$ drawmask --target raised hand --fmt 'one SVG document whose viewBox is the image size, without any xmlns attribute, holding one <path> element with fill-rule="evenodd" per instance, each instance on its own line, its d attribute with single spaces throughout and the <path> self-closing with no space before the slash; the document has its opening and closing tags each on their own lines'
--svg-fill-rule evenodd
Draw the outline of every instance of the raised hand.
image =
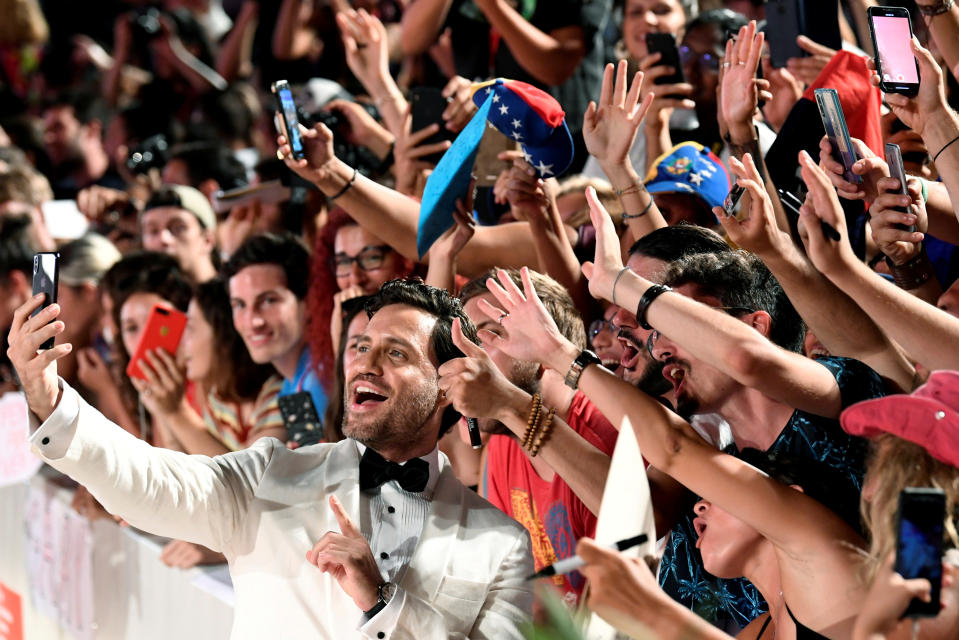
<svg viewBox="0 0 959 640">
<path fill-rule="evenodd" d="M 578 355 L 579 351 L 560 331 L 535 291 L 527 267 L 523 267 L 520 274 L 524 290 L 519 289 L 504 270 L 497 270 L 497 279 L 489 278 L 486 285 L 497 301 L 497 306 L 485 300 L 480 300 L 479 305 L 481 312 L 505 328 L 505 334 L 486 329 L 478 333 L 486 349 L 497 349 L 518 360 L 540 363 L 556 370 L 565 372 L 570 362 Z"/>
<path fill-rule="evenodd" d="M 888 177 L 878 183 L 880 195 L 873 202 L 870 208 L 870 221 L 871 235 L 882 253 L 899 266 L 905 264 L 917 256 L 922 250 L 921 242 L 928 227 L 928 220 L 924 201 L 921 196 L 921 185 L 917 179 L 909 177 L 907 187 L 909 195 L 901 195 L 898 178 Z M 916 225 L 916 231 L 907 231 L 902 226 Z"/>
<path fill-rule="evenodd" d="M 389 45 L 386 28 L 378 18 L 370 14 L 364 8 L 357 11 L 341 11 L 336 14 L 336 21 L 343 41 L 348 67 L 372 97 L 379 95 L 385 77 L 389 77 Z"/>
<path fill-rule="evenodd" d="M 596 299 L 604 299 L 614 303 L 612 292 L 614 283 L 617 276 L 623 268 L 621 249 L 614 225 L 608 212 L 599 200 L 593 187 L 588 187 L 586 191 L 587 200 L 590 210 L 590 218 L 596 232 L 594 261 L 584 263 L 582 268 L 584 274 L 589 281 L 589 291 Z"/>
<path fill-rule="evenodd" d="M 769 81 L 771 97 L 766 103 L 762 110 L 768 124 L 778 131 L 782 126 L 796 102 L 802 97 L 803 85 L 785 68 L 774 68 L 768 58 L 762 58 L 763 77 Z"/>
<path fill-rule="evenodd" d="M 139 360 L 139 366 L 147 380 L 134 377 L 130 378 L 131 382 L 140 395 L 141 400 L 146 408 L 154 415 L 170 415 L 176 412 L 185 400 L 185 387 L 186 381 L 184 371 L 175 361 L 174 357 L 161 348 L 146 351 L 146 358 Z"/>
<path fill-rule="evenodd" d="M 60 312 L 59 304 L 51 304 L 31 318 L 31 313 L 40 306 L 44 299 L 44 294 L 37 294 L 15 310 L 8 338 L 7 356 L 16 370 L 30 410 L 42 421 L 46 420 L 54 410 L 59 400 L 60 392 L 58 380 L 56 360 L 72 352 L 72 345 L 68 343 L 59 344 L 50 349 L 37 351 L 42 343 L 64 332 L 64 322 L 56 320 Z"/>
<path fill-rule="evenodd" d="M 306 560 L 322 571 L 330 574 L 361 611 L 367 611 L 373 608 L 378 600 L 378 586 L 384 582 L 381 572 L 377 566 L 368 542 L 344 510 L 339 500 L 334 494 L 329 497 L 329 505 L 340 527 L 340 534 L 329 530 L 306 554 Z"/>
<path fill-rule="evenodd" d="M 465 78 L 457 75 L 451 78 L 442 91 L 442 96 L 448 100 L 448 104 L 442 115 L 445 127 L 450 131 L 459 132 L 464 128 L 478 108 L 472 99 L 472 83 Z"/>
<path fill-rule="evenodd" d="M 745 136 L 751 139 L 755 136 L 753 129 L 753 121 L 758 105 L 760 90 L 757 84 L 756 73 L 763 48 L 764 36 L 762 32 L 757 33 L 755 21 L 751 21 L 740 29 L 737 38 L 726 41 L 726 48 L 721 85 L 720 108 L 722 116 L 732 136 L 737 130 L 745 130 Z"/>
<path fill-rule="evenodd" d="M 511 383 L 497 367 L 487 350 L 491 351 L 498 348 L 488 341 L 483 341 L 486 349 L 472 342 L 463 334 L 461 321 L 457 318 L 453 320 L 452 337 L 454 344 L 464 353 L 464 357 L 453 359 L 443 364 L 438 370 L 439 378 L 438 385 L 455 409 L 463 415 L 480 418 L 498 418 L 514 406 L 519 412 L 526 410 L 529 402 L 529 395 Z"/>
<path fill-rule="evenodd" d="M 587 149 L 599 162 L 602 167 L 619 167 L 628 162 L 628 155 L 635 139 L 636 134 L 654 98 L 653 94 L 649 92 L 641 98 L 641 89 L 644 79 L 644 72 L 637 72 L 627 92 L 627 62 L 621 59 L 616 69 L 614 82 L 613 64 L 607 64 L 604 71 L 601 93 L 598 104 L 591 101 L 584 116 L 583 133 Z"/>
<path fill-rule="evenodd" d="M 850 138 L 858 160 L 853 164 L 852 172 L 864 178 L 860 184 L 851 183 L 844 178 L 845 169 L 842 163 L 835 160 L 832 155 L 832 146 L 827 137 L 823 136 L 820 142 L 820 167 L 825 173 L 838 192 L 839 196 L 849 200 L 864 200 L 870 203 L 880 194 L 876 186 L 879 180 L 889 176 L 889 168 L 883 159 L 879 157 L 861 140 L 854 138 Z"/>
<path fill-rule="evenodd" d="M 292 150 L 285 134 L 281 134 L 277 137 L 278 153 L 282 158 L 287 167 L 309 182 L 318 183 L 329 177 L 332 164 L 336 158 L 333 145 L 333 133 L 322 123 L 317 123 L 313 129 L 308 129 L 300 124 L 299 129 L 306 157 L 296 160 L 292 155 Z"/>
<path fill-rule="evenodd" d="M 516 220 L 544 221 L 547 214 L 547 208 L 551 206 L 550 195 L 543 180 L 537 176 L 536 170 L 521 157 L 514 159 L 512 168 L 507 172 L 506 191 L 506 198 L 511 208 L 511 212 Z"/>
<path fill-rule="evenodd" d="M 843 213 L 836 194 L 824 171 L 818 167 L 806 151 L 801 151 L 799 156 L 802 178 L 808 190 L 805 202 L 800 208 L 799 234 L 806 248 L 807 255 L 819 271 L 828 276 L 844 269 L 857 260 L 849 241 Z M 840 236 L 838 241 L 828 237 L 823 229 L 823 223 L 832 227 Z"/>
<path fill-rule="evenodd" d="M 435 153 L 443 153 L 451 146 L 451 142 L 447 140 L 428 144 L 421 144 L 428 138 L 440 130 L 440 123 L 433 123 L 416 132 L 411 132 L 412 122 L 411 107 L 408 107 L 404 117 L 402 132 L 397 136 L 394 148 L 394 171 L 396 178 L 396 190 L 407 195 L 415 195 L 419 197 L 425 184 L 425 180 L 434 165 L 424 158 Z"/>
<path fill-rule="evenodd" d="M 730 157 L 730 167 L 737 180 L 737 184 L 748 192 L 749 213 L 741 220 L 733 215 L 726 216 L 722 207 L 714 207 L 713 212 L 717 217 L 730 238 L 735 244 L 762 257 L 780 251 L 784 242 L 791 243 L 789 237 L 782 232 L 777 225 L 773 206 L 751 154 L 746 153 L 742 163 L 734 157 Z"/>
<path fill-rule="evenodd" d="M 393 135 L 366 111 L 361 104 L 347 100 L 338 99 L 330 101 L 324 109 L 339 112 L 348 121 L 350 142 L 368 148 L 381 159 L 385 158 L 390 152 L 390 145 L 393 141 Z"/>
<path fill-rule="evenodd" d="M 476 228 L 476 224 L 462 201 L 458 200 L 456 204 L 456 209 L 453 213 L 454 223 L 433 245 L 429 251 L 431 265 L 434 256 L 455 263 L 455 259 L 473 236 Z"/>
<path fill-rule="evenodd" d="M 787 70 L 800 81 L 807 85 L 812 84 L 837 51 L 815 42 L 803 35 L 799 35 L 796 40 L 800 48 L 811 55 L 809 57 L 791 58 L 787 62 Z"/>
<path fill-rule="evenodd" d="M 927 579 L 921 578 L 907 580 L 894 570 L 895 554 L 891 553 L 886 559 L 874 578 L 868 594 L 864 601 L 864 605 L 857 618 L 853 637 L 860 638 L 873 637 L 873 633 L 885 637 L 899 625 L 902 616 L 912 599 L 917 598 L 927 603 L 930 598 L 931 584 Z M 954 568 L 944 563 L 943 580 L 950 585 L 954 580 Z"/>
</svg>

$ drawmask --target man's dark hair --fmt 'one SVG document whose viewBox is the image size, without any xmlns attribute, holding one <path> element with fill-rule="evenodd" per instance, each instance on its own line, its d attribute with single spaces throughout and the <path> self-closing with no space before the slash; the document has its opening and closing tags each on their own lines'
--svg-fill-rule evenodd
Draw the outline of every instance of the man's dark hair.
<svg viewBox="0 0 959 640">
<path fill-rule="evenodd" d="M 220 188 L 225 191 L 245 186 L 247 182 L 245 168 L 229 149 L 217 143 L 205 142 L 197 142 L 177 146 L 171 155 L 170 160 L 179 160 L 183 162 L 186 168 L 187 176 L 192 187 L 199 188 L 204 181 L 212 179 L 217 182 Z"/>
<path fill-rule="evenodd" d="M 713 25 L 717 27 L 721 35 L 720 39 L 723 43 L 736 35 L 741 27 L 749 23 L 745 16 L 726 8 L 720 8 L 718 9 L 713 9 L 700 13 L 695 17 L 687 22 L 685 29 L 686 33 L 698 27 L 708 25 Z"/>
<path fill-rule="evenodd" d="M 739 307 L 765 311 L 771 316 L 772 324 L 769 339 L 775 344 L 790 351 L 801 353 L 805 334 L 805 325 L 776 279 L 757 256 L 740 250 L 732 250 L 719 253 L 703 253 L 691 255 L 674 261 L 668 265 L 664 274 L 663 284 L 674 287 L 689 284 L 696 284 L 703 294 L 717 298 L 724 307 Z"/>
<path fill-rule="evenodd" d="M 98 93 L 86 88 L 76 88 L 65 91 L 50 101 L 47 106 L 48 109 L 58 107 L 71 107 L 75 118 L 81 125 L 86 125 L 98 120 L 105 128 L 108 120 L 109 112 L 105 102 Z"/>
<path fill-rule="evenodd" d="M 276 372 L 270 364 L 258 364 L 253 361 L 243 340 L 233 325 L 231 304 L 224 281 L 218 277 L 198 285 L 194 288 L 193 298 L 207 323 L 211 326 L 213 335 L 213 349 L 220 365 L 214 367 L 215 385 L 216 391 L 224 398 L 232 401 L 255 400 L 266 381 Z"/>
<path fill-rule="evenodd" d="M 673 226 L 663 227 L 655 230 L 638 239 L 630 248 L 629 255 L 639 254 L 646 257 L 661 260 L 668 263 L 686 256 L 701 253 L 718 253 L 732 250 L 726 241 L 717 233 L 707 228 L 684 223 Z"/>
<path fill-rule="evenodd" d="M 530 275 L 534 289 L 563 336 L 572 342 L 580 349 L 586 349 L 586 336 L 582 318 L 567 290 L 558 282 L 550 277 L 531 270 Z M 494 268 L 486 273 L 470 281 L 461 289 L 459 297 L 461 304 L 465 305 L 470 299 L 489 292 L 486 283 L 489 278 L 496 279 L 498 269 Z M 523 286 L 519 269 L 505 269 L 506 273 L 521 290 Z"/>
<path fill-rule="evenodd" d="M 260 264 L 275 264 L 284 270 L 287 281 L 286 285 L 300 301 L 306 298 L 308 287 L 309 262 L 310 258 L 309 251 L 298 237 L 290 233 L 275 234 L 271 233 L 262 233 L 247 239 L 233 254 L 222 268 L 222 275 L 227 281 L 244 268 Z"/>
<path fill-rule="evenodd" d="M 372 296 L 366 305 L 366 310 L 371 319 L 377 311 L 387 306 L 399 304 L 408 305 L 426 312 L 437 319 L 431 338 L 431 347 L 439 365 L 451 360 L 465 355 L 454 343 L 452 337 L 452 323 L 455 318 L 460 318 L 464 335 L 474 343 L 479 344 L 476 329 L 463 310 L 461 302 L 452 296 L 445 290 L 428 285 L 418 278 L 398 279 L 387 282 Z M 459 420 L 462 415 L 451 406 L 446 408 L 442 416 L 439 438 L 448 432 Z"/>
<path fill-rule="evenodd" d="M 28 279 L 32 277 L 33 261 L 33 256 L 36 250 L 31 239 L 30 232 L 31 220 L 29 216 L 18 216 L 0 217 L 0 281 L 5 281 L 11 272 L 18 271 L 24 274 Z"/>
</svg>

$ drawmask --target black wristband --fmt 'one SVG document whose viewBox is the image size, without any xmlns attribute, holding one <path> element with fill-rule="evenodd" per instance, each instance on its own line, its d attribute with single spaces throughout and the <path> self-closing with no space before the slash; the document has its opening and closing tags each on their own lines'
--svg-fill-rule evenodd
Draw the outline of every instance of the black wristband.
<svg viewBox="0 0 959 640">
<path fill-rule="evenodd" d="M 573 389 L 578 388 L 578 383 L 584 369 L 591 364 L 601 365 L 602 361 L 595 353 L 589 350 L 582 350 L 571 365 L 569 370 L 566 375 L 564 381 L 567 386 Z"/>
<path fill-rule="evenodd" d="M 363 612 L 366 620 L 369 620 L 377 614 L 386 607 L 387 603 L 383 600 L 379 600 L 370 610 Z"/>
<path fill-rule="evenodd" d="M 647 289 L 642 296 L 638 304 L 636 312 L 636 318 L 638 323 L 644 330 L 653 330 L 646 320 L 646 314 L 651 303 L 660 295 L 673 290 L 669 286 L 654 284 Z"/>
<path fill-rule="evenodd" d="M 352 176 L 350 180 L 334 195 L 327 198 L 327 200 L 331 202 L 335 200 L 341 196 L 353 186 L 357 177 L 358 171 L 354 166 Z"/>
</svg>

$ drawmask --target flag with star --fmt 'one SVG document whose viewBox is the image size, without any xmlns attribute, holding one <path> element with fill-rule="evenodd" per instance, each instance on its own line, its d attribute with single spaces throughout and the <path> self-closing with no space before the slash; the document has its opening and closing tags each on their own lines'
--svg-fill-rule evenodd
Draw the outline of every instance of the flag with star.
<svg viewBox="0 0 959 640">
<path fill-rule="evenodd" d="M 566 171 L 572 162 L 574 153 L 573 140 L 565 121 L 565 113 L 554 97 L 542 90 L 523 82 L 500 78 L 486 82 L 473 85 L 473 101 L 480 106 L 488 99 L 492 104 L 487 119 L 496 129 L 519 144 L 526 160 L 542 178 L 557 177 Z"/>
</svg>

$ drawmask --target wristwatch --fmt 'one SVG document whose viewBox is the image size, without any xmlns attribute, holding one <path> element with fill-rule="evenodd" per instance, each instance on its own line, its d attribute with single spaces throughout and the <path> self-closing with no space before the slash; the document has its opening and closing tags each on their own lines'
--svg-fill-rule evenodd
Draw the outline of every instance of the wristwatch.
<svg viewBox="0 0 959 640">
<path fill-rule="evenodd" d="M 567 386 L 573 389 L 577 389 L 580 377 L 584 369 L 591 364 L 596 364 L 598 365 L 602 363 L 601 359 L 593 352 L 589 350 L 583 350 L 576 358 L 571 365 L 569 370 L 566 374 L 564 381 Z"/>
<path fill-rule="evenodd" d="M 395 583 L 387 581 L 377 586 L 377 595 L 378 599 L 376 604 L 369 610 L 364 612 L 364 616 L 369 620 L 387 606 L 395 594 L 397 587 Z"/>
</svg>

